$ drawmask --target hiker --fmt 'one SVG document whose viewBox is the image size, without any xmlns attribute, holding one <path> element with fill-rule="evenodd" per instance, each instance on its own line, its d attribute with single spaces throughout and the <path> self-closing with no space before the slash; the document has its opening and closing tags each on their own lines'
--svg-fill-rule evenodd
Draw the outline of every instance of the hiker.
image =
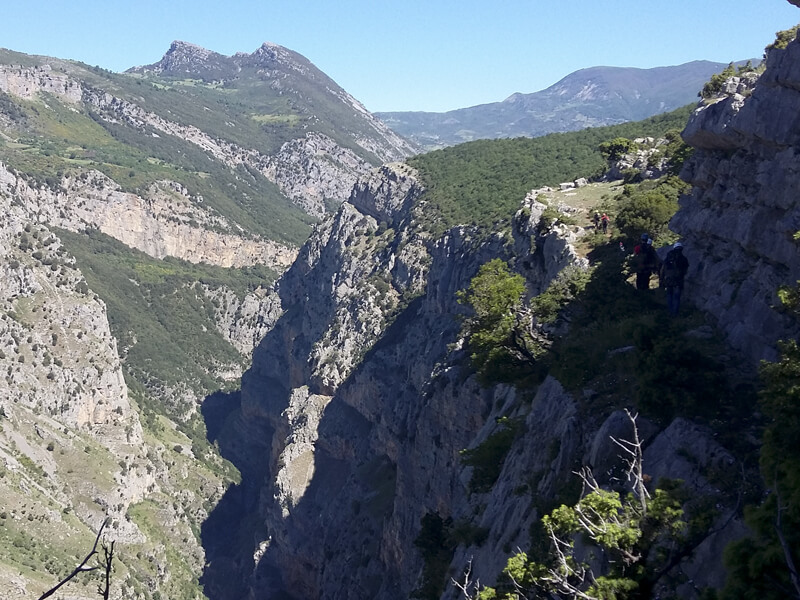
<svg viewBox="0 0 800 600">
<path fill-rule="evenodd" d="M 597 211 L 595 211 L 592 217 L 592 221 L 594 226 L 594 231 L 598 231 L 600 227 L 600 213 Z"/>
<path fill-rule="evenodd" d="M 638 255 L 641 253 L 642 247 L 642 246 L 647 244 L 647 240 L 649 239 L 649 235 L 647 233 L 643 233 L 641 236 L 640 241 L 634 248 L 634 255 Z"/>
<path fill-rule="evenodd" d="M 608 227 L 609 223 L 609 217 L 605 214 L 607 213 L 603 213 L 601 217 L 601 225 L 603 233 L 606 234 L 607 232 Z"/>
<path fill-rule="evenodd" d="M 636 274 L 636 288 L 639 290 L 648 290 L 650 286 L 650 281 L 651 275 L 659 270 L 659 260 L 656 252 L 652 245 L 652 240 L 647 233 L 642 234 L 640 243 L 634 249 L 634 266 Z"/>
<path fill-rule="evenodd" d="M 684 278 L 689 266 L 688 261 L 682 252 L 683 248 L 681 242 L 676 242 L 673 247 L 666 256 L 660 270 L 660 276 L 661 284 L 666 290 L 668 312 L 673 316 L 677 316 L 679 311 L 681 294 L 683 289 Z"/>
</svg>

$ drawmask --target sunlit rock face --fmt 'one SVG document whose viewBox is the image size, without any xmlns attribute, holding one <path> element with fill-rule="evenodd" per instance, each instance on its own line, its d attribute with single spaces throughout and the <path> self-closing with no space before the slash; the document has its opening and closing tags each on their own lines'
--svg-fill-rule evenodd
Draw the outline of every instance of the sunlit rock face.
<svg viewBox="0 0 800 600">
<path fill-rule="evenodd" d="M 781 311 L 777 291 L 781 285 L 793 285 L 800 277 L 800 263 L 797 259 L 798 243 L 793 236 L 800 228 L 800 207 L 796 195 L 800 180 L 800 43 L 794 40 L 784 49 L 771 49 L 768 55 L 766 71 L 757 78 L 747 76 L 729 81 L 724 97 L 698 107 L 683 134 L 685 141 L 697 149 L 681 175 L 693 185 L 692 193 L 681 199 L 681 208 L 670 225 L 685 238 L 690 268 L 685 295 L 698 306 L 716 316 L 732 344 L 755 359 L 775 357 L 775 341 L 792 334 L 791 323 Z"/>
</svg>

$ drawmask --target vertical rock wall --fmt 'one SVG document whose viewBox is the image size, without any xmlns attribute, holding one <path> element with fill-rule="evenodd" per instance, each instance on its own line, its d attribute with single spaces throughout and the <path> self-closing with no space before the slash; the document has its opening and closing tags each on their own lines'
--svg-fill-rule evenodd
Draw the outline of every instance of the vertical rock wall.
<svg viewBox="0 0 800 600">
<path fill-rule="evenodd" d="M 459 451 L 471 445 L 481 430 L 488 436 L 496 414 L 516 401 L 515 393 L 508 388 L 482 389 L 468 373 L 466 353 L 460 348 L 457 291 L 466 287 L 480 265 L 494 257 L 516 255 L 534 293 L 542 290 L 561 268 L 578 261 L 562 230 L 539 238 L 535 228 L 544 206 L 529 199 L 528 211 L 514 222 L 514 238 L 501 234 L 479 239 L 469 228 L 454 228 L 437 242 L 426 237 L 417 202 L 421 189 L 407 166 L 391 165 L 377 171 L 354 190 L 350 200 L 312 236 L 280 283 L 279 291 L 285 312 L 254 354 L 253 366 L 243 378 L 241 411 L 231 418 L 221 444 L 244 474 L 242 507 L 258 506 L 260 527 L 246 532 L 254 538 L 250 558 L 243 549 L 236 559 L 241 576 L 250 578 L 251 598 L 270 598 L 282 590 L 297 598 L 407 598 L 418 584 L 423 559 L 413 543 L 425 513 L 457 518 L 459 511 L 470 511 Z M 237 597 L 220 584 L 213 557 L 205 589 L 215 599 Z"/>
<path fill-rule="evenodd" d="M 784 49 L 774 49 L 769 52 L 766 70 L 754 84 L 743 86 L 741 81 L 731 82 L 729 96 L 698 107 L 683 133 L 685 141 L 697 150 L 681 175 L 693 185 L 692 192 L 681 199 L 681 207 L 670 226 L 683 236 L 690 265 L 685 295 L 698 306 L 716 316 L 734 346 L 748 354 L 753 359 L 776 358 L 775 341 L 798 332 L 795 325 L 781 312 L 776 292 L 780 285 L 793 285 L 800 277 L 800 243 L 793 237 L 800 229 L 800 205 L 796 196 L 800 185 L 800 43 L 796 39 Z"/>
</svg>

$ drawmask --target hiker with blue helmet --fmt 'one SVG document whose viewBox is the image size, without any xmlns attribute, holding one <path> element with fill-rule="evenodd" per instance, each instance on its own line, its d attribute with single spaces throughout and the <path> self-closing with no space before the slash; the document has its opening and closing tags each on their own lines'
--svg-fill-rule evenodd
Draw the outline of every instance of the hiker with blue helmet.
<svg viewBox="0 0 800 600">
<path fill-rule="evenodd" d="M 680 242 L 676 242 L 665 258 L 660 270 L 660 275 L 661 285 L 666 289 L 667 305 L 670 315 L 677 316 L 679 312 L 681 294 L 683 290 L 684 278 L 688 269 L 689 265 L 688 261 L 682 252 L 683 246 Z"/>
</svg>

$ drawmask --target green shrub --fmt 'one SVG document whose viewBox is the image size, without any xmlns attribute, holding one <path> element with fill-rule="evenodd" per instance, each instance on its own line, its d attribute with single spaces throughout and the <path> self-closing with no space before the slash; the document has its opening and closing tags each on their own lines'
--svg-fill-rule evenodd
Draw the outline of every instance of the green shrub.
<svg viewBox="0 0 800 600">
<path fill-rule="evenodd" d="M 783 49 L 787 47 L 789 43 L 795 39 L 800 25 L 796 25 L 791 28 L 777 32 L 775 41 L 766 47 L 764 51 L 768 51 L 772 49 Z"/>
<path fill-rule="evenodd" d="M 618 137 L 600 144 L 598 148 L 600 152 L 606 160 L 613 161 L 618 160 L 635 149 L 636 146 L 632 140 L 622 137 Z"/>
<path fill-rule="evenodd" d="M 420 532 L 414 541 L 414 545 L 421 553 L 424 563 L 420 586 L 412 592 L 411 597 L 423 600 L 438 600 L 444 591 L 447 569 L 452 559 L 456 546 L 448 531 L 453 522 L 451 518 L 443 519 L 437 513 L 427 513 L 422 517 Z"/>
<path fill-rule="evenodd" d="M 551 323 L 555 321 L 560 311 L 570 302 L 576 299 L 583 291 L 590 277 L 590 272 L 577 266 L 568 266 L 559 273 L 544 292 L 534 297 L 531 301 L 531 307 L 535 316 L 540 323 Z"/>
<path fill-rule="evenodd" d="M 624 236 L 633 240 L 638 240 L 641 234 L 647 232 L 655 239 L 663 239 L 668 232 L 669 221 L 678 209 L 678 199 L 681 193 L 688 189 L 687 185 L 676 177 L 669 176 L 654 182 L 647 182 L 639 186 L 626 186 L 618 199 L 619 206 L 615 220 L 617 227 Z"/>
<path fill-rule="evenodd" d="M 470 492 L 480 493 L 489 492 L 499 476 L 507 454 L 517 436 L 522 430 L 524 423 L 520 420 L 503 417 L 497 420 L 499 428 L 494 432 L 482 443 L 474 448 L 462 450 L 460 454 L 464 465 L 474 467 L 469 485 Z"/>
</svg>

